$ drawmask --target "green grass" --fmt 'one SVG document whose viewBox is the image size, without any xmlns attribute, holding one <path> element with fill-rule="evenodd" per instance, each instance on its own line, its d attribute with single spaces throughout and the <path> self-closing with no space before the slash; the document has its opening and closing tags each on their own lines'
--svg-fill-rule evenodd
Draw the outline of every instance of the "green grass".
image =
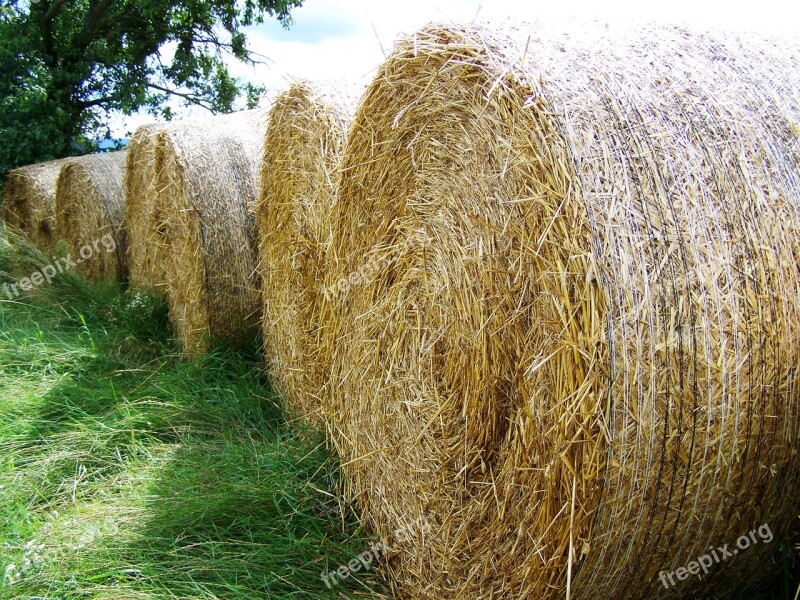
<svg viewBox="0 0 800 600">
<path fill-rule="evenodd" d="M 0 598 L 117 598 L 221 598 L 225 599 L 383 597 L 385 593 L 375 572 L 361 573 L 329 591 L 320 576 L 365 550 L 371 542 L 359 533 L 354 517 L 341 507 L 335 496 L 338 471 L 319 434 L 288 422 L 280 401 L 261 372 L 259 356 L 228 350 L 190 363 L 180 356 L 169 336 L 164 303 L 142 294 L 124 293 L 114 287 L 90 286 L 71 274 L 11 302 L 1 291 L 0 310 Z M 34 269 L 47 259 L 23 244 L 12 250 L 0 240 L 0 285 Z"/>
</svg>

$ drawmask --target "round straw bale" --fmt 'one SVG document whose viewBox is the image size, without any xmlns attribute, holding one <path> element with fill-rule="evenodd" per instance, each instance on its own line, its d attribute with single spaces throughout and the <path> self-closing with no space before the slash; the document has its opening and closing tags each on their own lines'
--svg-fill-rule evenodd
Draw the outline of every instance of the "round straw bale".
<svg viewBox="0 0 800 600">
<path fill-rule="evenodd" d="M 153 218 L 158 239 L 152 241 L 165 261 L 167 295 L 172 319 L 185 350 L 192 355 L 205 352 L 215 340 L 233 341 L 240 333 L 257 331 L 260 320 L 260 287 L 256 273 L 257 244 L 254 230 L 259 168 L 262 160 L 264 132 L 266 127 L 264 111 L 253 110 L 194 122 L 188 121 L 160 130 L 156 135 L 154 146 L 157 195 Z"/>
<path fill-rule="evenodd" d="M 42 250 L 51 250 L 55 245 L 54 231 L 55 227 L 54 212 L 54 205 L 57 181 L 62 167 L 67 159 L 61 159 L 22 167 L 10 171 L 3 190 L 3 210 L 5 223 L 21 231 L 36 245 Z"/>
<path fill-rule="evenodd" d="M 649 598 L 707 594 L 766 577 L 773 548 L 765 538 L 686 581 L 676 570 L 766 524 L 776 539 L 786 539 L 800 508 L 800 390 L 796 376 L 800 355 L 800 188 L 798 184 L 799 58 L 798 48 L 669 28 L 577 28 L 569 36 L 549 27 L 516 29 L 481 26 L 431 25 L 399 43 L 366 92 L 351 127 L 343 160 L 339 202 L 332 211 L 334 257 L 328 283 L 350 281 L 342 298 L 330 304 L 332 377 L 324 404 L 352 496 L 365 519 L 392 547 L 387 563 L 402 594 L 416 598 Z M 353 277 L 370 260 L 381 267 L 370 277 Z"/>
<path fill-rule="evenodd" d="M 335 193 L 339 162 L 358 96 L 357 89 L 340 89 L 299 81 L 277 97 L 270 111 L 265 140 L 258 207 L 256 211 L 259 236 L 259 270 L 262 282 L 263 314 L 262 320 L 266 358 L 273 376 L 291 405 L 310 422 L 321 426 L 319 411 L 320 391 L 328 376 L 329 366 L 321 363 L 318 351 L 325 324 L 320 321 L 321 302 L 331 294 L 323 289 L 326 256 L 330 243 L 330 211 L 336 200 Z"/>
<path fill-rule="evenodd" d="M 158 252 L 162 247 L 155 232 L 154 215 L 156 192 L 154 141 L 156 133 L 165 126 L 154 124 L 139 127 L 131 138 L 127 151 L 127 163 L 124 179 L 125 201 L 125 229 L 127 233 L 127 260 L 131 285 L 140 287 L 163 290 L 165 283 L 164 263 L 166 259 Z"/>
<path fill-rule="evenodd" d="M 126 276 L 125 250 L 126 238 L 123 223 L 125 209 L 123 179 L 126 163 L 126 151 L 89 155 L 68 160 L 63 166 L 58 180 L 55 204 L 55 216 L 57 237 L 66 241 L 77 261 L 79 271 L 88 278 L 108 280 L 124 280 Z M 87 247 L 93 251 L 87 259 L 81 255 L 81 250 Z"/>
</svg>

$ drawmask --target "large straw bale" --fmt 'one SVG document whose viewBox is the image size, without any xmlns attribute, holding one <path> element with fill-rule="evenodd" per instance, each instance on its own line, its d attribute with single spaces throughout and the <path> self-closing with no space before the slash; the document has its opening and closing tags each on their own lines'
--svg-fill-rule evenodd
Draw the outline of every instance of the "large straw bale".
<svg viewBox="0 0 800 600">
<path fill-rule="evenodd" d="M 125 258 L 126 236 L 123 226 L 125 207 L 123 180 L 126 164 L 126 151 L 96 154 L 70 159 L 63 166 L 58 180 L 54 211 L 57 237 L 64 240 L 80 262 L 77 269 L 90 278 L 110 281 L 126 279 L 126 265 Z M 89 260 L 78 256 L 82 249 L 88 247 L 92 249 Z M 101 240 L 105 242 L 113 241 L 113 245 L 98 245 Z"/>
<path fill-rule="evenodd" d="M 770 575 L 770 553 L 783 541 L 800 508 L 800 391 L 796 375 L 800 360 L 800 205 L 799 171 L 800 55 L 796 46 L 667 28 L 588 27 L 560 35 L 554 27 L 431 26 L 400 42 L 368 89 L 349 132 L 338 204 L 332 210 L 334 237 L 329 285 L 356 272 L 370 257 L 381 256 L 379 273 L 353 282 L 346 294 L 330 304 L 332 376 L 325 405 L 351 493 L 368 524 L 393 546 L 388 562 L 400 593 L 413 598 L 620 598 L 701 597 Z M 735 543 L 765 523 L 777 541 L 759 543 L 666 590 L 658 572 L 673 572 L 720 545 Z M 422 518 L 431 525 L 414 539 L 392 543 L 395 531 Z"/>
<path fill-rule="evenodd" d="M 159 243 L 154 221 L 154 213 L 156 189 L 154 142 L 157 132 L 168 125 L 153 124 L 139 127 L 132 137 L 127 150 L 127 165 L 124 179 L 125 199 L 125 228 L 128 240 L 127 249 L 127 260 L 131 285 L 163 291 L 165 284 L 164 266 L 166 258 L 158 254 L 163 245 Z"/>
<path fill-rule="evenodd" d="M 54 231 L 55 227 L 54 205 L 57 181 L 62 167 L 67 159 L 60 159 L 18 168 L 10 171 L 3 192 L 3 211 L 6 224 L 18 229 L 27 235 L 30 240 L 42 250 L 52 250 L 55 245 Z"/>
<path fill-rule="evenodd" d="M 360 89 L 316 84 L 302 81 L 294 84 L 277 98 L 270 111 L 265 140 L 257 218 L 259 237 L 259 268 L 262 284 L 264 345 L 266 358 L 272 374 L 291 405 L 310 422 L 319 425 L 320 391 L 328 377 L 329 366 L 320 361 L 319 349 L 325 333 L 325 323 L 320 320 L 321 310 L 326 293 L 323 289 L 325 263 L 331 239 L 330 212 L 336 200 L 335 192 L 339 162 Z"/>
<path fill-rule="evenodd" d="M 261 311 L 259 298 L 260 288 L 256 274 L 257 246 L 254 229 L 259 169 L 262 161 L 266 119 L 264 111 L 253 110 L 220 117 L 180 123 L 157 132 L 154 144 L 157 195 L 153 216 L 157 237 L 152 243 L 164 261 L 166 288 L 172 320 L 185 350 L 191 354 L 203 353 L 216 340 L 233 341 L 240 334 L 248 334 L 258 329 Z"/>
</svg>

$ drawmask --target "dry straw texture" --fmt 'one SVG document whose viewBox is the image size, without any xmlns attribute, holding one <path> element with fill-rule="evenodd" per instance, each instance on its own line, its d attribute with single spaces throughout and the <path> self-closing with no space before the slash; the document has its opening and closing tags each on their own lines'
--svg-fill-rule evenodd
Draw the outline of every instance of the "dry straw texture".
<svg viewBox="0 0 800 600">
<path fill-rule="evenodd" d="M 94 154 L 68 160 L 63 166 L 58 180 L 54 211 L 55 215 L 57 239 L 64 239 L 75 256 L 86 245 L 94 250 L 90 260 L 82 260 L 79 269 L 88 278 L 108 280 L 124 280 L 126 276 L 125 250 L 126 236 L 123 226 L 125 203 L 123 180 L 126 164 L 126 151 L 101 154 Z M 108 235 L 113 238 L 117 250 L 110 252 L 103 247 L 100 251 L 95 250 L 95 243 Z"/>
<path fill-rule="evenodd" d="M 257 213 L 260 252 L 259 263 L 263 294 L 263 328 L 266 357 L 272 373 L 291 405 L 310 422 L 319 424 L 320 391 L 328 376 L 329 366 L 320 361 L 320 341 L 327 334 L 320 318 L 326 259 L 331 241 L 330 212 L 336 201 L 335 191 L 339 162 L 358 95 L 358 89 L 333 92 L 331 87 L 299 82 L 278 96 L 270 112 L 266 134 Z"/>
<path fill-rule="evenodd" d="M 133 286 L 162 290 L 165 283 L 164 265 L 166 259 L 157 252 L 163 246 L 156 243 L 157 239 L 154 220 L 154 211 L 156 195 L 156 184 L 154 142 L 156 133 L 165 126 L 159 125 L 147 125 L 137 129 L 132 137 L 127 150 L 127 165 L 124 179 L 125 201 L 125 228 L 128 240 L 127 251 L 127 259 L 130 281 Z"/>
<path fill-rule="evenodd" d="M 7 224 L 20 230 L 35 244 L 42 250 L 52 250 L 55 245 L 54 232 L 55 228 L 54 207 L 57 179 L 66 159 L 61 159 L 14 169 L 9 174 L 3 192 L 3 205 L 4 219 Z"/>
<path fill-rule="evenodd" d="M 164 261 L 166 288 L 173 323 L 186 351 L 192 354 L 203 353 L 216 340 L 233 340 L 240 332 L 257 330 L 260 319 L 259 285 L 256 275 L 255 207 L 266 120 L 263 111 L 255 110 L 215 118 L 181 123 L 157 132 L 154 145 L 157 196 L 153 214 L 154 238 L 151 243 L 157 253 Z"/>
<path fill-rule="evenodd" d="M 769 555 L 778 545 L 761 543 L 712 568 L 703 582 L 695 576 L 666 591 L 657 578 L 767 522 L 780 541 L 800 509 L 800 391 L 795 377 L 800 357 L 800 232 L 798 48 L 660 27 L 629 32 L 600 26 L 559 36 L 551 26 L 523 30 L 432 25 L 400 43 L 367 90 L 348 136 L 340 198 L 332 213 L 337 266 L 328 283 L 357 270 L 372 255 L 390 256 L 379 273 L 331 304 L 333 374 L 326 407 L 352 495 L 371 527 L 391 540 L 392 532 L 425 516 L 432 528 L 417 539 L 396 545 L 389 564 L 401 593 L 414 598 L 603 598 L 706 597 L 710 585 L 718 590 L 769 575 Z"/>
</svg>

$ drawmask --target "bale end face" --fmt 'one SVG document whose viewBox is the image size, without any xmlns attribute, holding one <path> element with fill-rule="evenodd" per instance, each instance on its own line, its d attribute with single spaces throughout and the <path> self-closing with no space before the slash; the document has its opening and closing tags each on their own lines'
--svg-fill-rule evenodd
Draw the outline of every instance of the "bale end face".
<svg viewBox="0 0 800 600">
<path fill-rule="evenodd" d="M 21 167 L 10 172 L 3 191 L 4 217 L 7 224 L 21 231 L 39 248 L 46 251 L 55 249 L 55 229 L 54 204 L 57 182 L 60 171 L 67 159 L 62 159 Z"/>
<path fill-rule="evenodd" d="M 259 201 L 256 211 L 260 245 L 259 266 L 262 283 L 264 351 L 272 373 L 292 407 L 310 423 L 322 427 L 320 391 L 327 380 L 329 367 L 321 354 L 321 340 L 325 337 L 327 325 L 323 317 L 323 303 L 328 295 L 323 288 L 327 257 L 331 241 L 329 215 L 336 201 L 339 162 L 358 95 L 354 89 L 333 97 L 314 84 L 304 82 L 295 84 L 277 98 L 271 110 L 266 133 L 264 159 L 262 164 Z"/>
<path fill-rule="evenodd" d="M 126 279 L 126 235 L 123 227 L 124 204 L 123 176 L 126 163 L 126 152 L 89 155 L 69 160 L 62 169 L 58 181 L 55 205 L 55 219 L 58 238 L 66 241 L 74 256 L 79 260 L 78 268 L 87 278 L 114 281 Z"/>
<path fill-rule="evenodd" d="M 156 181 L 154 144 L 155 136 L 162 127 L 158 125 L 147 125 L 136 130 L 127 149 L 127 162 L 124 179 L 125 207 L 124 228 L 127 234 L 127 242 L 126 261 L 128 265 L 131 285 L 164 293 L 166 282 L 164 267 L 168 258 L 160 253 L 165 246 L 159 239 L 160 235 L 155 222 L 154 212 L 156 200 Z"/>
<path fill-rule="evenodd" d="M 184 348 L 191 354 L 201 354 L 217 343 L 230 344 L 255 335 L 260 321 L 259 284 L 256 271 L 256 245 L 254 209 L 256 201 L 258 173 L 263 151 L 263 115 L 260 110 L 221 116 L 211 123 L 185 123 L 158 131 L 154 141 L 154 161 L 157 195 L 152 215 L 156 239 L 152 242 L 165 261 L 165 288 L 174 324 Z"/>
</svg>

